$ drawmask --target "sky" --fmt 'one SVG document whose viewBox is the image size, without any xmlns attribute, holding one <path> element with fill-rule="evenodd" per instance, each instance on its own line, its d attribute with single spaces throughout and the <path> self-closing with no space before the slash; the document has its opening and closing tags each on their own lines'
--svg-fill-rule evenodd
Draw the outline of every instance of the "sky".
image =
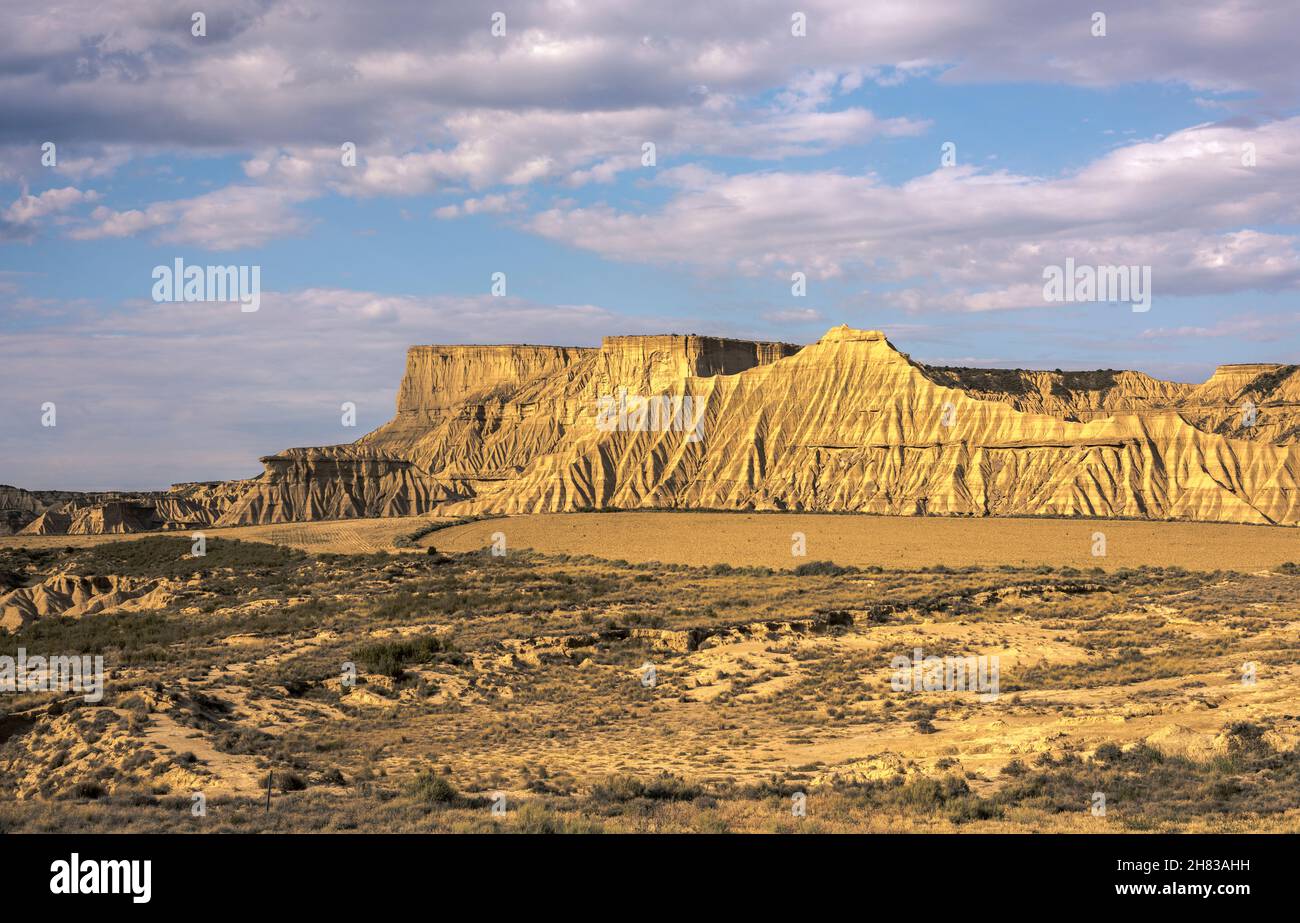
<svg viewBox="0 0 1300 923">
<path fill-rule="evenodd" d="M 256 476 L 260 457 L 291 446 L 347 442 L 390 418 L 408 345 L 442 343 L 597 345 L 605 334 L 698 333 L 810 344 L 835 325 L 884 330 L 898 348 L 925 363 L 1055 369 L 1133 368 L 1176 381 L 1204 381 L 1221 362 L 1300 362 L 1300 54 L 1300 7 L 1288 0 L 1153 0 L 1142 5 L 1008 0 L 613 2 L 307 2 L 296 0 L 197 1 L 203 18 L 170 0 L 0 3 L 0 482 L 35 489 L 158 489 L 179 481 Z M 258 267 L 261 300 L 255 312 L 229 300 L 157 301 L 154 271 L 179 259 L 186 265 Z M 1151 275 L 1149 311 L 1117 300 L 1058 301 L 1045 297 L 1044 271 L 1068 266 L 1144 268 Z M 343 427 L 342 403 L 356 404 L 356 428 Z"/>
</svg>

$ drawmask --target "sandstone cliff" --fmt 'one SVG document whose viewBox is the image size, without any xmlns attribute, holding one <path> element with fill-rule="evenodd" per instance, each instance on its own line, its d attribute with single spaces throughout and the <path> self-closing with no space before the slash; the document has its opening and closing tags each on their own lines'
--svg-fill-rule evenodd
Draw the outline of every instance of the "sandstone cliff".
<svg viewBox="0 0 1300 923">
<path fill-rule="evenodd" d="M 264 476 L 249 483 L 249 488 L 227 507 L 217 520 L 218 526 L 306 520 L 408 515 L 432 509 L 451 494 L 406 459 L 352 446 L 329 447 L 292 449 L 261 459 L 267 470 Z"/>
<path fill-rule="evenodd" d="M 1223 366 L 1201 386 L 1169 382 L 1131 371 L 1065 372 L 925 367 L 896 350 L 882 333 L 839 327 L 808 347 L 694 336 L 608 337 L 599 349 L 526 346 L 440 346 L 411 348 L 393 419 L 352 445 L 290 450 L 263 459 L 267 472 L 254 480 L 176 490 L 169 508 L 154 497 L 151 512 L 173 527 L 202 517 L 221 525 L 437 512 L 453 515 L 648 507 L 849 511 L 910 515 L 1053 515 L 1300 524 L 1300 365 Z M 58 509 L 41 517 L 53 528 L 98 528 L 101 522 L 82 511 Z M 130 517 L 99 515 L 105 529 Z"/>
<path fill-rule="evenodd" d="M 1296 488 L 1300 451 L 1296 446 L 1231 439 L 1195 428 L 1176 409 L 1184 388 L 1133 374 L 1102 374 L 1098 379 L 1049 373 L 1018 373 L 1016 388 L 974 387 L 960 376 L 935 374 L 898 353 L 881 333 L 840 328 L 791 356 L 730 375 L 679 378 L 676 387 L 704 404 L 704 439 L 694 444 L 670 432 L 598 432 L 587 417 L 569 427 L 562 444 L 539 456 L 512 478 L 474 484 L 473 495 L 445 507 L 452 514 L 649 506 L 848 511 L 903 514 L 1116 516 L 1294 524 L 1300 514 Z"/>
</svg>

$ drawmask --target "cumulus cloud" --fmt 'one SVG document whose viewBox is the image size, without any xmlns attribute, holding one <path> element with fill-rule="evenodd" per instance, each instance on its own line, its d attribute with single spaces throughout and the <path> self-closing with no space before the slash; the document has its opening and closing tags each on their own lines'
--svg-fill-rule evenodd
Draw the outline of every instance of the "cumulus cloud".
<svg viewBox="0 0 1300 923">
<path fill-rule="evenodd" d="M 0 237 L 17 238 L 30 238 L 35 232 L 37 224 L 41 219 L 67 211 L 81 204 L 96 201 L 97 193 L 92 190 L 85 191 L 71 186 L 46 190 L 35 195 L 25 191 L 0 214 Z"/>
<path fill-rule="evenodd" d="M 35 195 L 25 193 L 4 211 L 4 220 L 16 224 L 27 224 L 47 215 L 63 211 L 82 202 L 93 201 L 96 195 L 93 191 L 86 192 L 73 187 L 51 189 Z"/>
<path fill-rule="evenodd" d="M 927 307 L 980 310 L 1042 305 L 1042 269 L 1072 257 L 1079 265 L 1153 265 L 1159 293 L 1178 294 L 1293 288 L 1300 284 L 1300 251 L 1293 235 L 1253 230 L 1260 225 L 1288 225 L 1300 221 L 1300 117 L 1255 126 L 1205 125 L 1114 150 L 1072 175 L 1046 178 L 964 167 L 942 168 L 896 186 L 872 174 L 764 172 L 723 176 L 682 173 L 683 188 L 660 210 L 638 214 L 606 205 L 555 207 L 533 216 L 530 227 L 539 234 L 621 260 L 735 269 L 755 275 L 803 271 L 826 279 L 854 274 L 902 286 L 886 296 L 886 304 L 912 309 Z"/>
<path fill-rule="evenodd" d="M 836 100 L 870 81 L 890 85 L 924 74 L 948 81 L 1047 80 L 1097 87 L 1139 81 L 1179 82 L 1203 94 L 1253 92 L 1266 102 L 1293 98 L 1300 67 L 1286 37 L 1292 30 L 1284 4 L 1223 4 L 1217 0 L 1162 0 L 1112 13 L 1104 39 L 1093 36 L 1088 8 L 1024 0 L 892 0 L 865 6 L 822 0 L 801 5 L 809 26 L 805 37 L 791 35 L 789 7 L 773 0 L 732 0 L 691 7 L 647 5 L 631 10 L 615 0 L 566 5 L 534 0 L 512 5 L 505 37 L 492 36 L 488 11 L 471 5 L 402 0 L 386 5 L 384 18 L 347 3 L 310 11 L 289 0 L 235 0 L 209 13 L 207 37 L 192 37 L 188 13 L 163 0 L 143 0 L 124 10 L 90 0 L 66 0 L 13 13 L 0 40 L 0 171 L 15 177 L 28 167 L 32 138 L 53 139 L 69 151 L 58 169 L 73 177 L 109 175 L 136 151 L 258 152 L 244 166 L 255 186 L 240 185 L 207 196 L 106 210 L 72 233 L 82 240 L 158 231 L 164 239 L 228 249 L 304 232 L 308 225 L 293 206 L 325 192 L 359 196 L 418 196 L 462 186 L 478 191 L 548 182 L 575 187 L 604 184 L 640 167 L 642 143 L 655 143 L 661 167 L 681 166 L 690 156 L 719 155 L 778 161 L 926 130 L 924 117 L 886 117 Z M 998 176 L 982 176 L 929 191 L 931 200 L 999 183 Z M 346 139 L 359 145 L 359 166 L 346 171 L 338 165 L 338 145 Z M 775 175 L 765 182 L 771 192 L 783 181 Z M 229 217 L 211 219 L 219 205 Z"/>
<path fill-rule="evenodd" d="M 836 111 L 800 111 L 771 108 L 753 109 L 734 99 L 714 99 L 698 107 L 648 108 L 593 112 L 480 110 L 451 113 L 440 126 L 449 141 L 436 149 L 395 152 L 362 150 L 357 171 L 338 174 L 337 191 L 361 195 L 419 195 L 462 182 L 478 189 L 499 184 L 518 186 L 547 181 L 580 185 L 613 181 L 620 173 L 642 167 L 643 144 L 654 144 L 656 164 L 687 155 L 732 155 L 774 160 L 819 153 L 882 136 L 893 137 L 919 134 L 927 125 L 923 120 L 878 117 L 866 109 L 853 107 Z M 285 159 L 301 160 L 298 154 L 286 154 Z"/>
<path fill-rule="evenodd" d="M 821 312 L 816 309 L 809 308 L 805 309 L 782 310 L 765 312 L 761 317 L 768 322 L 779 324 L 822 324 L 825 320 Z"/>
<path fill-rule="evenodd" d="M 68 236 L 79 241 L 131 236 L 147 231 L 159 230 L 161 240 L 172 243 L 197 245 L 215 250 L 230 250 L 259 245 L 273 239 L 303 234 L 308 226 L 308 222 L 294 211 L 293 206 L 311 197 L 311 193 L 296 189 L 264 186 L 232 185 L 203 195 L 187 199 L 154 203 L 143 209 L 116 210 L 101 206 L 92 211 L 88 222 L 69 231 Z"/>
<path fill-rule="evenodd" d="M 517 190 L 507 194 L 491 195 L 476 198 L 472 198 L 435 209 L 434 213 L 435 217 L 446 220 L 463 216 L 471 216 L 481 214 L 504 214 L 520 210 L 523 206 L 523 199 Z"/>
<path fill-rule="evenodd" d="M 540 107 L 577 111 L 679 107 L 694 87 L 743 95 L 787 85 L 786 99 L 820 100 L 836 85 L 852 88 L 866 79 L 898 80 L 920 71 L 942 72 L 946 80 L 1041 80 L 1099 87 L 1133 81 L 1178 82 L 1204 92 L 1251 91 L 1294 99 L 1300 68 L 1292 49 L 1293 15 L 1287 4 L 1225 3 L 1220 0 L 1159 0 L 1111 12 L 1105 38 L 1092 36 L 1089 6 L 1028 0 L 891 0 L 867 5 L 815 0 L 800 5 L 808 20 L 807 37 L 791 36 L 789 4 L 770 0 L 729 0 L 697 5 L 643 4 L 632 10 L 619 0 L 564 4 L 534 0 L 511 4 L 505 37 L 490 35 L 490 10 L 472 4 L 395 0 L 378 17 L 362 4 L 326 4 L 310 11 L 290 0 L 235 0 L 209 12 L 207 38 L 190 36 L 189 13 L 164 0 L 146 0 L 124 7 L 87 0 L 64 0 L 10 13 L 0 45 L 0 92 L 8 102 L 0 139 L 45 137 L 55 128 L 69 140 L 151 142 L 203 147 L 229 147 L 231 139 L 284 146 L 334 142 L 341 134 L 359 143 L 397 137 L 413 144 L 442 113 L 477 109 L 522 111 Z"/>
<path fill-rule="evenodd" d="M 65 0 L 11 12 L 0 40 L 0 146 L 29 146 L 35 138 L 99 153 L 69 157 L 68 176 L 108 170 L 124 146 L 237 152 L 258 146 L 298 151 L 352 140 L 375 155 L 357 185 L 386 195 L 427 191 L 439 178 L 516 184 L 573 174 L 575 181 L 602 181 L 645 139 L 685 149 L 776 157 L 886 134 L 916 131 L 920 122 L 880 118 L 862 109 L 825 110 L 836 97 L 870 80 L 889 85 L 923 73 L 949 81 L 1039 80 L 1097 86 L 1134 82 L 1178 82 L 1206 93 L 1252 91 L 1266 100 L 1294 99 L 1300 68 L 1288 38 L 1295 26 L 1285 4 L 1222 4 L 1221 0 L 1162 0 L 1111 13 L 1105 38 L 1092 36 L 1089 8 L 1024 0 L 893 0 L 865 5 L 819 0 L 801 5 L 809 23 L 806 37 L 791 36 L 789 6 L 772 0 L 728 0 L 690 7 L 648 4 L 631 11 L 619 0 L 564 4 L 533 0 L 512 4 L 505 37 L 491 36 L 489 11 L 472 5 L 405 0 L 386 4 L 383 18 L 353 4 L 330 4 L 308 12 L 291 0 L 234 0 L 208 13 L 208 36 L 192 37 L 188 13 L 163 0 L 143 0 L 125 8 L 88 0 Z M 734 104 L 777 89 L 767 110 Z"/>
</svg>

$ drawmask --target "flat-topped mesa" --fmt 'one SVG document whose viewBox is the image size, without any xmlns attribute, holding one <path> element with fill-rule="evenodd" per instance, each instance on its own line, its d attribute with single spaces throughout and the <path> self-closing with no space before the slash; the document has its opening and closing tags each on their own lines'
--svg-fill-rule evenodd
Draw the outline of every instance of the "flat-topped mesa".
<svg viewBox="0 0 1300 923">
<path fill-rule="evenodd" d="M 796 345 L 690 335 L 608 336 L 599 348 L 536 346 L 436 346 L 411 348 L 394 418 L 359 441 L 392 456 L 407 458 L 443 482 L 494 480 L 510 477 L 542 455 L 555 451 L 575 426 L 592 426 L 599 398 L 626 389 L 629 394 L 681 393 L 688 379 L 738 373 L 798 352 Z"/>
<path fill-rule="evenodd" d="M 882 342 L 893 348 L 883 331 L 853 328 L 844 323 L 829 330 L 817 341 L 819 345 L 844 342 Z"/>
<path fill-rule="evenodd" d="M 1219 365 L 1211 377 L 1196 389 L 1202 396 L 1219 395 L 1229 399 L 1235 396 L 1262 376 L 1285 369 L 1285 365 L 1278 363 L 1239 363 Z"/>
<path fill-rule="evenodd" d="M 1185 419 L 1199 429 L 1240 439 L 1277 444 L 1300 444 L 1300 364 L 1249 363 L 1244 364 L 1220 365 L 1207 381 L 1190 392 L 1183 407 Z"/>
<path fill-rule="evenodd" d="M 705 377 L 692 337 L 609 338 L 595 358 L 600 394 L 617 384 L 647 395 L 688 387 L 699 423 L 698 439 L 688 440 L 672 427 L 598 428 L 588 413 L 558 418 L 541 390 L 530 396 L 529 412 L 487 423 L 457 469 L 469 482 L 472 458 L 486 460 L 492 478 L 472 481 L 463 499 L 440 508 L 450 515 L 647 507 L 852 511 L 895 514 L 1112 516 L 1294 524 L 1300 519 L 1300 497 L 1294 492 L 1300 449 L 1197 429 L 1177 411 L 1191 387 L 1128 372 L 1073 373 L 1012 370 L 987 374 L 928 369 L 894 348 L 882 332 L 842 326 L 802 350 L 769 349 L 764 364 L 754 348 L 739 350 L 744 369 Z M 540 440 L 528 454 L 518 449 L 528 439 Z M 564 393 L 572 377 L 548 393 Z"/>
<path fill-rule="evenodd" d="M 186 481 L 173 483 L 167 489 L 166 494 L 182 494 L 222 488 L 231 482 L 220 480 L 206 480 L 204 481 Z"/>
<path fill-rule="evenodd" d="M 754 341 L 695 335 L 666 334 L 609 336 L 604 338 L 599 353 L 596 386 L 607 393 L 624 386 L 631 392 L 653 394 L 677 391 L 686 378 L 736 374 L 796 354 L 802 347 L 787 343 Z"/>
<path fill-rule="evenodd" d="M 23 529 L 22 534 L 113 534 L 152 531 L 167 528 L 182 528 L 181 521 L 169 519 L 155 501 L 110 500 L 77 507 L 66 504 L 60 508 L 47 510 Z M 204 521 L 201 517 L 198 524 Z"/>
<path fill-rule="evenodd" d="M 705 377 L 719 374 L 730 375 L 795 354 L 801 349 L 800 345 L 771 341 L 757 341 L 688 334 L 662 334 L 658 335 L 623 335 L 607 336 L 602 339 L 601 352 L 637 361 L 644 365 L 658 363 L 674 365 L 684 376 Z"/>
<path fill-rule="evenodd" d="M 468 403 L 502 397 L 528 382 L 551 375 L 593 352 L 592 348 L 519 345 L 433 345 L 409 347 L 406 368 L 397 396 L 398 417 L 437 418 Z"/>
<path fill-rule="evenodd" d="M 151 509 L 104 508 L 108 497 L 64 499 L 31 523 L 32 530 L 135 529 L 157 514 L 172 528 L 219 514 L 218 525 L 426 513 L 453 515 L 650 507 L 860 512 L 907 515 L 1132 517 L 1300 525 L 1300 366 L 1265 363 L 1223 366 L 1203 385 L 1176 383 L 1129 371 L 1080 372 L 928 367 L 897 350 L 881 331 L 839 326 L 808 346 L 691 335 L 609 336 L 596 348 L 540 346 L 423 346 L 410 348 L 394 419 L 349 445 L 289 449 L 264 458 L 265 474 L 224 487 L 192 485 L 152 501 Z M 661 404 L 636 399 L 679 394 L 678 413 L 622 412 Z M 37 513 L 16 494 L 10 519 L 18 525 Z M 626 388 L 617 420 L 609 420 L 608 398 Z"/>
<path fill-rule="evenodd" d="M 451 414 L 462 413 L 468 404 L 506 402 L 531 383 L 550 378 L 562 369 L 571 368 L 586 360 L 597 362 L 594 385 L 635 387 L 679 382 L 682 378 L 733 374 L 795 354 L 799 345 L 692 335 L 605 336 L 601 348 L 523 345 L 444 345 L 414 346 L 408 349 L 405 373 L 397 394 L 397 426 L 405 421 L 416 425 Z"/>
<path fill-rule="evenodd" d="M 411 465 L 409 460 L 372 447 L 352 443 L 318 447 L 300 447 L 285 449 L 278 453 L 260 458 L 268 473 L 277 473 L 303 467 L 329 468 L 352 468 L 366 466 L 376 471 L 405 469 Z"/>
<path fill-rule="evenodd" d="M 1139 372 L 1107 370 L 1087 371 L 1045 371 L 997 368 L 930 367 L 923 367 L 924 375 L 938 384 L 962 389 L 979 399 L 1003 402 L 1020 411 L 1050 414 L 1073 420 L 1088 420 L 1120 413 L 1145 413 L 1167 410 L 1180 405 L 1193 390 L 1193 386 L 1154 378 Z"/>
</svg>

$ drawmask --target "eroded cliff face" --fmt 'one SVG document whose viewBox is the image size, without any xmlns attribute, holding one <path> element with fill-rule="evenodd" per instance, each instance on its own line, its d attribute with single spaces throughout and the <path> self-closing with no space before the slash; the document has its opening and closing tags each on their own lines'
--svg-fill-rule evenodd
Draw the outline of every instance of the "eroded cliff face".
<svg viewBox="0 0 1300 923">
<path fill-rule="evenodd" d="M 434 418 L 467 405 L 512 393 L 522 384 L 552 375 L 593 351 L 589 349 L 539 346 L 414 346 L 408 350 L 406 368 L 397 396 L 397 423 L 409 416 L 417 420 Z"/>
<path fill-rule="evenodd" d="M 437 512 L 453 515 L 650 507 L 848 511 L 912 515 L 1062 515 L 1298 524 L 1300 511 L 1300 367 L 1269 364 L 1222 367 L 1202 386 L 1168 382 L 1130 371 L 1060 372 L 925 367 L 896 350 L 881 332 L 839 327 L 808 347 L 694 336 L 608 337 L 599 349 L 528 346 L 412 347 L 393 419 L 352 445 L 290 450 L 266 458 L 263 477 L 220 486 L 177 485 L 175 517 L 207 516 L 218 525 Z M 172 514 L 155 500 L 153 509 L 170 522 Z"/>
<path fill-rule="evenodd" d="M 1233 440 L 1196 429 L 1173 406 L 1184 387 L 1131 375 L 1105 375 L 1096 387 L 1050 388 L 1052 373 L 1022 373 L 1015 393 L 939 385 L 936 375 L 895 350 L 882 333 L 840 328 L 789 357 L 728 376 L 681 379 L 677 386 L 703 406 L 703 439 L 691 443 L 678 432 L 598 432 L 594 425 L 574 425 L 563 446 L 538 458 L 515 478 L 477 485 L 474 497 L 447 506 L 448 513 L 525 512 L 638 506 L 847 511 L 905 514 L 1121 516 L 1294 524 L 1298 514 L 1296 489 L 1300 452 L 1295 446 Z M 1118 408 L 1085 421 L 1080 411 L 1108 406 Z"/>
<path fill-rule="evenodd" d="M 33 620 L 50 616 L 76 618 L 106 610 L 131 611 L 163 607 L 171 598 L 162 581 L 120 576 L 81 576 L 69 574 L 59 574 L 31 587 L 21 587 L 0 595 L 0 628 L 13 634 Z"/>
<path fill-rule="evenodd" d="M 1280 444 L 1300 444 L 1300 365 L 1259 364 L 1220 365 L 1212 377 L 1189 394 L 1183 409 L 1184 418 L 1199 429 L 1231 437 Z M 1248 405 L 1254 409 L 1254 426 L 1243 426 L 1243 416 Z"/>
<path fill-rule="evenodd" d="M 427 375 L 427 356 L 412 350 L 408 355 L 407 372 L 399 392 L 398 415 L 357 444 L 387 455 L 409 459 L 459 498 L 474 497 L 487 485 L 513 482 L 545 456 L 561 450 L 582 432 L 595 431 L 599 399 L 621 392 L 642 396 L 682 392 L 683 383 L 696 377 L 737 374 L 797 353 L 799 347 L 790 344 L 749 342 L 708 337 L 671 335 L 638 337 L 606 337 L 600 349 L 551 349 L 540 347 L 458 348 L 437 358 L 444 379 L 456 382 L 483 380 L 489 384 L 476 388 L 459 387 L 458 394 L 469 396 L 452 402 L 436 390 L 438 379 Z M 527 362 L 512 366 L 501 359 L 511 349 L 523 349 Z"/>
<path fill-rule="evenodd" d="M 34 493 L 8 485 L 0 485 L 0 535 L 7 535 L 20 531 L 43 513 L 48 506 Z"/>
<path fill-rule="evenodd" d="M 563 452 L 582 431 L 594 430 L 598 399 L 620 391 L 647 396 L 681 388 L 681 382 L 700 376 L 733 375 L 796 353 L 797 346 L 710 338 L 704 336 L 607 337 L 599 349 L 531 346 L 470 346 L 410 348 L 394 419 L 350 446 L 292 450 L 262 459 L 267 472 L 221 514 L 217 525 L 234 525 L 310 519 L 400 515 L 426 512 L 448 503 L 470 501 L 500 485 L 519 483 L 549 455 Z"/>
<path fill-rule="evenodd" d="M 22 491 L 15 488 L 0 488 L 0 502 L 10 503 L 10 515 L 23 524 L 12 530 L 21 534 L 93 534 L 128 533 L 166 529 L 196 528 L 212 524 L 233 501 L 247 490 L 248 481 L 175 484 L 170 490 L 135 494 L 115 492 Z M 6 511 L 0 507 L 0 517 Z"/>
<path fill-rule="evenodd" d="M 319 448 L 295 448 L 261 459 L 267 472 L 256 480 L 215 520 L 218 526 L 328 519 L 408 515 L 429 510 L 451 494 L 406 459 L 350 445 Z"/>
<path fill-rule="evenodd" d="M 922 373 L 939 385 L 961 389 L 973 397 L 1003 402 L 1020 411 L 1045 413 L 1079 421 L 1083 421 L 1120 412 L 1161 412 L 1178 407 L 1194 389 L 1193 385 L 1160 380 L 1139 372 L 1107 370 L 1080 372 L 1057 372 L 1022 370 L 937 367 L 922 368 Z"/>
</svg>

